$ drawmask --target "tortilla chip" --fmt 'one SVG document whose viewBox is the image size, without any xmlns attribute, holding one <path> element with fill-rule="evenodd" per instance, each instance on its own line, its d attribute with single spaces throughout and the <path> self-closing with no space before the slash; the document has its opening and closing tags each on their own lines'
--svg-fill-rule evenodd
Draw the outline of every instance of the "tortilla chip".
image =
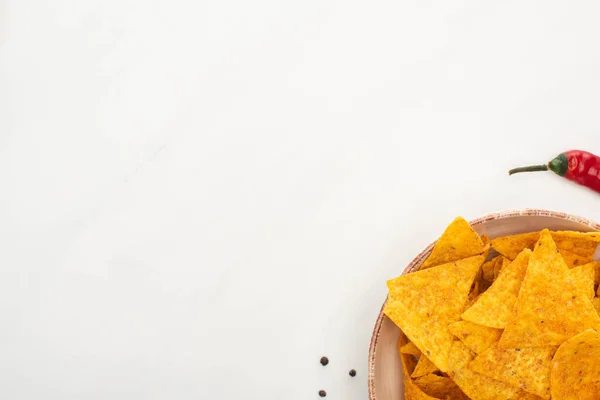
<svg viewBox="0 0 600 400">
<path fill-rule="evenodd" d="M 516 259 L 505 268 L 504 271 L 488 290 L 482 294 L 474 304 L 462 314 L 462 319 L 476 324 L 494 328 L 503 329 L 514 316 L 514 308 L 527 268 L 532 250 L 526 249 L 519 254 Z"/>
<path fill-rule="evenodd" d="M 400 353 L 400 356 L 402 363 L 403 378 L 405 399 L 420 400 L 436 400 L 435 398 L 427 395 L 418 387 L 410 376 L 414 370 L 417 362 L 413 355 Z M 399 346 L 403 346 L 408 343 L 408 339 L 404 333 L 401 333 L 399 340 Z"/>
<path fill-rule="evenodd" d="M 491 260 L 484 263 L 481 268 L 482 274 L 481 279 L 490 282 L 490 283 L 494 281 L 494 268 L 497 261 L 501 256 L 497 256 L 499 257 L 494 258 Z"/>
<path fill-rule="evenodd" d="M 448 368 L 447 362 L 448 354 L 454 339 L 448 328 L 449 324 L 459 320 L 468 296 L 473 280 L 483 261 L 482 255 L 469 258 L 404 275 L 389 281 L 387 285 L 389 289 L 388 301 L 383 311 L 440 370 L 446 372 Z"/>
<path fill-rule="evenodd" d="M 494 239 L 491 242 L 492 248 L 496 250 L 497 252 L 511 260 L 513 260 L 525 249 L 533 249 L 535 243 L 539 240 L 540 234 L 539 232 L 531 232 L 522 234 L 507 236 Z"/>
<path fill-rule="evenodd" d="M 448 374 L 467 396 L 473 399 L 484 400 L 504 400 L 516 398 L 520 390 L 517 388 L 470 370 L 467 366 L 475 356 L 461 341 L 455 341 L 450 351 L 448 360 L 449 370 Z"/>
<path fill-rule="evenodd" d="M 579 334 L 564 342 L 559 348 L 554 356 L 551 374 L 551 393 L 553 399 L 568 400 L 573 400 L 596 399 L 600 398 L 600 333 L 590 329 Z"/>
<path fill-rule="evenodd" d="M 592 299 L 592 303 L 598 314 L 600 315 L 600 298 L 596 297 Z"/>
<path fill-rule="evenodd" d="M 434 374 L 430 374 L 417 379 L 414 383 L 426 394 L 433 397 L 441 399 L 464 400 L 470 400 L 455 383 L 448 377 L 444 377 Z"/>
<path fill-rule="evenodd" d="M 600 318 L 588 297 L 583 295 L 573 282 L 566 264 L 558 252 L 550 234 L 548 230 L 543 230 L 530 259 L 526 274 L 521 287 L 515 307 L 515 316 L 508 324 L 500 339 L 500 346 L 505 348 L 557 346 L 572 336 L 587 329 L 595 327 L 600 328 Z"/>
<path fill-rule="evenodd" d="M 501 336 L 502 330 L 487 327 L 466 321 L 458 321 L 449 325 L 449 329 L 451 333 L 463 342 L 469 349 L 478 354 L 484 351 L 494 343 L 498 341 Z"/>
<path fill-rule="evenodd" d="M 558 249 L 568 267 L 572 268 L 583 265 L 592 261 L 592 257 L 584 257 L 574 253 L 572 253 L 566 250 Z"/>
<path fill-rule="evenodd" d="M 595 295 L 594 284 L 594 279 L 596 271 L 595 263 L 589 263 L 578 267 L 573 268 L 569 272 L 570 277 L 575 286 L 579 288 L 583 294 L 587 296 L 588 298 L 593 299 Z"/>
<path fill-rule="evenodd" d="M 404 345 L 399 345 L 399 352 L 402 354 L 408 354 L 413 355 L 418 357 L 421 356 L 421 352 L 413 342 L 410 342 Z"/>
<path fill-rule="evenodd" d="M 594 265 L 595 269 L 595 273 L 594 282 L 596 286 L 600 284 L 600 262 L 594 261 L 590 262 Z"/>
<path fill-rule="evenodd" d="M 506 383 L 546 399 L 550 399 L 550 373 L 552 357 L 556 351 L 557 347 L 517 348 L 498 348 L 497 342 L 486 351 L 478 355 L 468 366 L 471 370 L 482 374 L 486 376 Z"/>
<path fill-rule="evenodd" d="M 587 233 L 567 231 L 550 232 L 558 249 L 562 251 L 564 250 L 570 253 L 580 256 L 585 259 L 591 260 L 600 241 L 600 233 L 596 232 Z M 492 247 L 499 253 L 512 260 L 525 248 L 533 249 L 533 247 L 540 237 L 540 232 L 530 232 L 527 233 L 502 237 L 492 240 Z"/>
<path fill-rule="evenodd" d="M 560 250 L 565 250 L 570 252 L 590 259 L 593 258 L 599 243 L 600 243 L 600 232 L 586 232 L 588 233 L 569 231 L 557 231 L 552 233 L 553 239 Z"/>
<path fill-rule="evenodd" d="M 494 280 L 496 280 L 500 274 L 501 271 L 512 262 L 504 256 L 500 256 L 494 266 Z"/>
<path fill-rule="evenodd" d="M 406 368 L 409 378 L 415 368 L 418 360 L 415 356 L 408 354 L 404 353 L 400 353 L 400 357 L 402 362 L 403 368 Z M 409 343 L 409 340 L 404 333 L 401 333 L 399 339 L 398 344 L 401 349 L 404 346 Z"/>
<path fill-rule="evenodd" d="M 472 306 L 478 299 L 481 295 L 482 294 L 476 295 L 478 296 L 473 297 L 469 294 L 467 302 L 466 302 L 464 307 L 463 310 L 466 310 Z"/>
<path fill-rule="evenodd" d="M 420 269 L 425 269 L 481 254 L 485 251 L 483 241 L 464 218 L 458 217 L 449 225 L 436 243 L 430 255 L 425 261 Z"/>
<path fill-rule="evenodd" d="M 411 376 L 413 378 L 418 378 L 429 374 L 435 372 L 440 371 L 428 358 L 423 355 L 421 355 L 417 364 Z"/>
<path fill-rule="evenodd" d="M 420 389 L 411 378 L 406 367 L 403 366 L 404 395 L 404 399 L 409 400 L 437 400 L 437 398 L 429 396 Z M 407 357 L 412 357 L 411 355 Z"/>
</svg>

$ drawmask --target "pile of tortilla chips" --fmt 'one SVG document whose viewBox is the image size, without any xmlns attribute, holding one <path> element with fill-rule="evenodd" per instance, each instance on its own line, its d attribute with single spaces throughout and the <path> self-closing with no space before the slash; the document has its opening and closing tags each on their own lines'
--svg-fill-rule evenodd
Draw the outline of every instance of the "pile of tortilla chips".
<svg viewBox="0 0 600 400">
<path fill-rule="evenodd" d="M 398 350 L 403 366 L 405 399 L 482 400 L 553 399 L 600 399 L 600 263 L 592 261 L 600 240 L 600 233 L 588 233 L 547 230 L 491 239 L 479 236 L 463 218 L 456 218 L 446 230 L 418 271 L 388 281 L 389 295 L 384 312 L 402 331 Z"/>
</svg>

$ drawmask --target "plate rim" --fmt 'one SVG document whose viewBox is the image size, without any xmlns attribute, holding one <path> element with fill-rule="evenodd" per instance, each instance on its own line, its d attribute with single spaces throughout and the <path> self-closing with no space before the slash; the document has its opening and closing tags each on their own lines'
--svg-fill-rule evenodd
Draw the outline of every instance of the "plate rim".
<svg viewBox="0 0 600 400">
<path fill-rule="evenodd" d="M 539 216 L 550 217 L 572 221 L 588 227 L 594 231 L 600 231 L 600 224 L 583 217 L 564 212 L 546 209 L 527 208 L 527 209 L 508 210 L 486 214 L 469 222 L 473 227 L 493 220 L 510 218 L 528 216 Z M 376 400 L 375 387 L 375 359 L 379 336 L 384 317 L 383 311 L 387 302 L 387 295 L 376 320 L 370 342 L 368 358 L 368 388 L 369 400 Z M 402 271 L 402 275 L 412 271 L 417 266 L 421 264 L 424 258 L 428 256 L 436 242 L 434 241 L 418 254 Z"/>
</svg>

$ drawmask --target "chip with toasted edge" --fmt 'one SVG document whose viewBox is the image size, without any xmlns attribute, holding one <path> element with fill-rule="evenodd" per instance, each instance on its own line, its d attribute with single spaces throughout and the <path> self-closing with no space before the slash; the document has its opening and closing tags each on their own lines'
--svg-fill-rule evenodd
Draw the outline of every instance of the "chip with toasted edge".
<svg viewBox="0 0 600 400">
<path fill-rule="evenodd" d="M 448 373 L 450 377 L 461 389 L 464 393 L 472 399 L 483 400 L 499 400 L 516 399 L 520 391 L 520 389 L 470 370 L 467 366 L 476 355 L 470 350 L 460 341 L 455 341 L 450 351 L 448 361 L 449 371 Z"/>
<path fill-rule="evenodd" d="M 600 335 L 596 330 L 589 329 L 571 338 L 563 343 L 554 355 L 551 372 L 551 394 L 553 399 L 570 400 L 600 399 Z"/>
<path fill-rule="evenodd" d="M 592 262 L 578 267 L 572 268 L 569 272 L 570 278 L 575 285 L 581 290 L 581 292 L 591 299 L 593 299 L 595 295 L 594 286 L 595 266 Z"/>
<path fill-rule="evenodd" d="M 438 265 L 440 265 L 481 254 L 484 252 L 484 243 L 478 234 L 474 231 L 466 220 L 461 217 L 457 217 L 446 229 L 435 245 L 430 255 L 425 261 L 420 269 L 426 269 Z"/>
<path fill-rule="evenodd" d="M 497 280 L 493 282 L 490 288 L 481 295 L 475 303 L 462 314 L 462 319 L 468 321 L 481 325 L 493 328 L 503 329 L 514 316 L 514 306 L 517 300 L 518 294 L 528 266 L 531 250 L 525 248 L 517 257 L 514 261 L 507 266 Z"/>
<path fill-rule="evenodd" d="M 441 399 L 462 400 L 470 400 L 455 383 L 449 377 L 441 376 L 434 374 L 430 374 L 415 380 L 415 384 L 425 393 L 430 396 Z"/>
<path fill-rule="evenodd" d="M 596 232 L 585 233 L 569 231 L 557 231 L 551 233 L 558 249 L 563 250 L 591 260 L 600 241 L 600 233 Z M 492 248 L 499 253 L 512 260 L 525 248 L 533 249 L 533 247 L 539 239 L 540 232 L 530 232 L 526 233 L 496 238 L 491 241 Z"/>
<path fill-rule="evenodd" d="M 494 266 L 494 280 L 496 280 L 500 274 L 501 271 L 512 262 L 504 256 L 500 256 Z"/>
<path fill-rule="evenodd" d="M 559 249 L 560 254 L 562 255 L 565 262 L 569 268 L 572 268 L 583 265 L 592 261 L 592 257 L 586 257 L 567 251 L 568 250 Z"/>
<path fill-rule="evenodd" d="M 401 345 L 399 341 L 399 352 L 403 354 L 408 354 L 413 355 L 418 357 L 421 356 L 421 352 L 413 342 L 409 342 L 405 345 Z"/>
<path fill-rule="evenodd" d="M 583 295 L 570 278 L 569 270 L 559 253 L 548 231 L 544 230 L 530 258 L 528 267 L 515 306 L 515 316 L 507 325 L 500 339 L 500 346 L 505 348 L 557 346 L 570 337 L 589 328 L 600 328 L 600 318 L 588 297 Z"/>
<path fill-rule="evenodd" d="M 494 343 L 498 341 L 503 330 L 488 327 L 465 321 L 457 321 L 449 325 L 450 332 L 467 346 L 471 350 L 478 354 L 484 351 Z"/>
<path fill-rule="evenodd" d="M 421 355 L 417 364 L 411 376 L 412 378 L 416 378 L 424 376 L 434 372 L 440 371 L 425 355 Z"/>
<path fill-rule="evenodd" d="M 448 367 L 447 363 L 448 353 L 454 339 L 448 328 L 449 324 L 459 320 L 468 296 L 473 280 L 483 261 L 483 256 L 477 256 L 400 276 L 387 282 L 389 290 L 388 299 L 384 312 L 441 371 L 446 372 Z"/>
<path fill-rule="evenodd" d="M 477 372 L 486 376 L 506 383 L 546 399 L 550 399 L 550 373 L 552 357 L 556 351 L 557 347 L 545 347 L 501 348 L 495 343 L 488 349 L 476 357 L 469 363 L 468 368 L 473 371 Z"/>
</svg>

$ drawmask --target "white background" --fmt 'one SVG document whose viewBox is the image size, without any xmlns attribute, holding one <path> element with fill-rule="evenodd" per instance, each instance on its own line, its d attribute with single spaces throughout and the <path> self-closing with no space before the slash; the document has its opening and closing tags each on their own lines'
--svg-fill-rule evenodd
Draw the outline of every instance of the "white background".
<svg viewBox="0 0 600 400">
<path fill-rule="evenodd" d="M 565 149 L 582 148 L 600 153 L 600 4 L 594 1 L 438 1 L 258 0 L 254 1 L 0 0 L 0 398 L 5 399 L 316 399 L 320 388 L 328 391 L 328 399 L 363 400 L 367 395 L 367 356 L 372 327 L 386 293 L 385 280 L 394 276 L 458 214 L 470 218 L 505 209 L 535 207 L 566 211 L 600 221 L 600 196 L 547 173 L 507 177 L 509 167 L 546 161 Z M 325 369 L 317 362 L 323 354 L 332 360 Z"/>
</svg>

